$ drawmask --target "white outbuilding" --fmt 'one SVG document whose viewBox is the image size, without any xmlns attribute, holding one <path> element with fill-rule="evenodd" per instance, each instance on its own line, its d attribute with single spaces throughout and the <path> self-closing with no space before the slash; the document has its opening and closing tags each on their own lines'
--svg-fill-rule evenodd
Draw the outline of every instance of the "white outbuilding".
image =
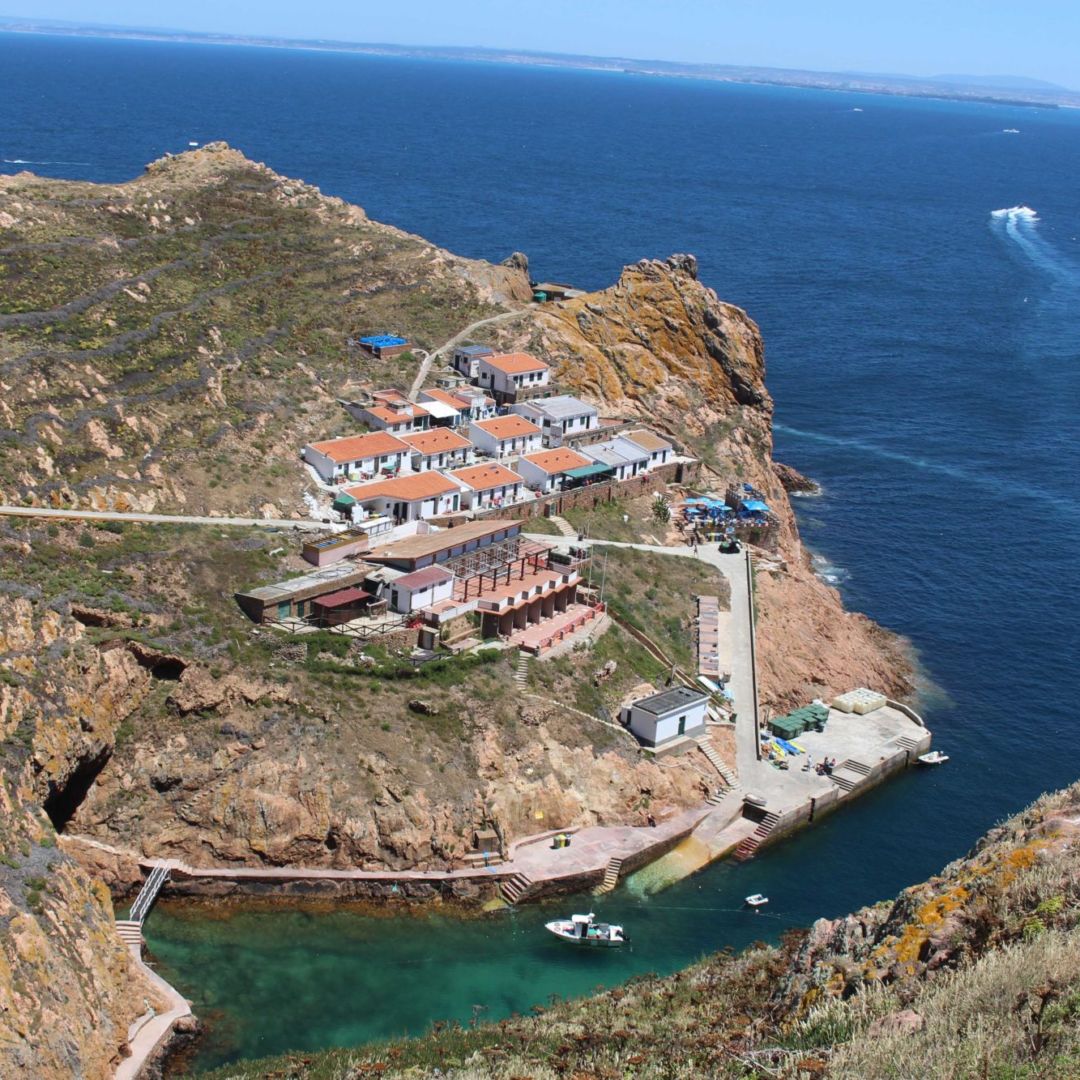
<svg viewBox="0 0 1080 1080">
<path fill-rule="evenodd" d="M 674 687 L 637 701 L 622 709 L 621 720 L 643 744 L 650 747 L 658 748 L 680 737 L 695 737 L 704 733 L 706 726 L 706 709 L 709 695 L 687 687 Z"/>
</svg>

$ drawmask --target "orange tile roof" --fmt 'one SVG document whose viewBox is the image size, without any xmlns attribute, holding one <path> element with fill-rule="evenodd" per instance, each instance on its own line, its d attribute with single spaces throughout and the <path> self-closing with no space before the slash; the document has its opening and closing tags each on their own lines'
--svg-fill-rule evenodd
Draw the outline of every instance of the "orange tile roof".
<svg viewBox="0 0 1080 1080">
<path fill-rule="evenodd" d="M 510 353 L 481 358 L 481 362 L 490 366 L 506 374 L 515 374 L 548 369 L 551 365 L 526 353 Z"/>
<path fill-rule="evenodd" d="M 440 402 L 456 409 L 461 410 L 465 404 L 462 399 L 447 391 L 440 389 L 429 389 L 422 392 L 427 399 Z"/>
<path fill-rule="evenodd" d="M 382 497 L 404 501 L 412 501 L 429 498 L 458 490 L 458 485 L 437 472 L 425 472 L 344 488 L 345 493 L 361 502 L 373 497 Z"/>
<path fill-rule="evenodd" d="M 323 454 L 336 463 L 357 461 L 389 454 L 407 451 L 408 448 L 403 441 L 386 432 L 380 431 L 318 442 L 310 444 L 311 448 Z"/>
<path fill-rule="evenodd" d="M 541 428 L 519 415 L 513 414 L 505 416 L 474 422 L 474 426 L 500 440 L 537 434 L 541 434 Z"/>
<path fill-rule="evenodd" d="M 522 477 L 514 471 L 499 464 L 492 463 L 472 466 L 450 471 L 448 475 L 464 483 L 474 490 L 485 490 L 523 482 Z"/>
<path fill-rule="evenodd" d="M 522 459 L 530 462 L 547 473 L 552 474 L 593 464 L 591 459 L 569 448 L 557 448 L 524 455 Z"/>
<path fill-rule="evenodd" d="M 449 428 L 441 427 L 401 436 L 400 440 L 419 452 L 426 455 L 457 450 L 466 449 L 472 445 L 469 439 Z"/>
<path fill-rule="evenodd" d="M 420 416 L 428 415 L 421 405 L 411 404 L 411 414 L 404 411 L 395 410 L 387 406 L 371 406 L 363 411 L 389 424 L 409 422 Z"/>
</svg>

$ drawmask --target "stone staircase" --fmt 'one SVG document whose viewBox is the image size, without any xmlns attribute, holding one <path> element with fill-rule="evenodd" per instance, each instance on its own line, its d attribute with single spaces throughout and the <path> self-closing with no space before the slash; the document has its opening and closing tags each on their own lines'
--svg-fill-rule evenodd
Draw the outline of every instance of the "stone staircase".
<svg viewBox="0 0 1080 1080">
<path fill-rule="evenodd" d="M 623 860 L 613 857 L 607 864 L 602 882 L 592 889 L 592 896 L 601 896 L 614 890 L 618 883 Z"/>
<path fill-rule="evenodd" d="M 578 534 L 576 529 L 565 519 L 556 515 L 551 515 L 548 519 L 558 530 L 561 535 L 568 538 L 576 539 Z"/>
<path fill-rule="evenodd" d="M 501 893 L 506 902 L 513 905 L 523 898 L 531 889 L 534 883 L 524 873 L 517 873 L 501 884 Z"/>
<path fill-rule="evenodd" d="M 530 656 L 523 650 L 519 649 L 516 667 L 513 678 L 515 683 L 518 687 L 525 688 L 528 684 L 528 679 Z"/>
<path fill-rule="evenodd" d="M 143 942 L 141 930 L 141 923 L 136 920 L 126 920 L 116 919 L 115 924 L 118 935 L 125 944 L 135 946 L 141 950 Z"/>
<path fill-rule="evenodd" d="M 831 775 L 831 779 L 845 794 L 849 793 L 869 776 L 871 771 L 870 767 L 854 759 L 849 758 L 837 767 Z"/>
<path fill-rule="evenodd" d="M 737 778 L 713 746 L 709 738 L 707 734 L 697 740 L 698 745 L 709 762 L 716 770 L 727 787 L 732 788 L 737 787 Z"/>
<path fill-rule="evenodd" d="M 768 812 L 751 836 L 744 838 L 737 846 L 734 853 L 734 858 L 741 862 L 746 861 L 751 858 L 765 841 L 779 820 L 778 815 L 772 812 Z"/>
<path fill-rule="evenodd" d="M 897 746 L 913 755 L 918 753 L 919 747 L 919 743 L 908 736 L 902 736 L 897 739 Z"/>
</svg>

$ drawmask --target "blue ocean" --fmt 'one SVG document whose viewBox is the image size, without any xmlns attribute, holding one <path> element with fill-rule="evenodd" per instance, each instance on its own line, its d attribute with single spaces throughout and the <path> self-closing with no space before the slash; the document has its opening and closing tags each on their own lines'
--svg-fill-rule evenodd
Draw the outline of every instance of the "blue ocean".
<svg viewBox="0 0 1080 1080">
<path fill-rule="evenodd" d="M 634 948 L 617 957 L 585 957 L 539 940 L 546 909 L 523 909 L 499 922 L 252 912 L 213 920 L 162 906 L 147 924 L 154 955 L 211 1024 L 196 1064 L 423 1030 L 433 1018 L 493 1017 L 645 971 L 668 971 L 722 945 L 737 945 L 892 895 L 964 852 L 983 831 L 1039 794 L 1080 777 L 1076 558 L 1080 543 L 1080 113 L 735 85 L 633 75 L 369 57 L 350 54 L 0 34 L 0 169 L 103 181 L 126 180 L 159 155 L 216 138 L 462 255 L 498 260 L 524 250 L 536 276 L 601 288 L 628 262 L 686 251 L 698 255 L 702 279 L 761 324 L 776 407 L 776 455 L 822 483 L 824 495 L 798 503 L 804 537 L 849 605 L 910 638 L 922 665 L 924 713 L 950 765 L 907 775 L 744 866 L 719 865 L 652 899 L 619 889 L 604 909 L 636 928 Z M 774 897 L 769 918 L 740 913 L 737 898 L 755 890 Z"/>
</svg>

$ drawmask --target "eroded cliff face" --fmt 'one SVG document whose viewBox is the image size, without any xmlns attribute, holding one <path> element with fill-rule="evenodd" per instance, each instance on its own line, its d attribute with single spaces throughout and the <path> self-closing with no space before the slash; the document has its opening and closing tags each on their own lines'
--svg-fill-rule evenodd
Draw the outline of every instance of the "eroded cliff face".
<svg viewBox="0 0 1080 1080">
<path fill-rule="evenodd" d="M 504 329 L 503 340 L 557 361 L 560 383 L 601 406 L 602 415 L 638 417 L 672 437 L 706 464 L 704 485 L 722 493 L 730 482 L 750 482 L 763 493 L 780 522 L 777 551 L 757 553 L 756 585 L 760 700 L 774 709 L 785 709 L 865 684 L 899 698 L 912 693 L 912 666 L 904 643 L 863 616 L 845 611 L 837 591 L 818 579 L 800 539 L 787 488 L 804 486 L 796 472 L 775 466 L 772 457 L 772 401 L 766 389 L 764 347 L 758 327 L 743 310 L 722 301 L 697 278 L 696 259 L 679 254 L 665 261 L 645 261 L 626 268 L 617 283 L 606 290 L 538 309 L 528 326 Z"/>
<path fill-rule="evenodd" d="M 81 626 L 29 600 L 7 598 L 0 630 L 0 895 L 0 1075 L 51 1078 L 111 1076 L 124 1051 L 129 1026 L 158 996 L 136 971 L 115 931 L 109 890 L 62 853 L 44 805 L 55 814 L 68 813 L 68 801 L 112 751 L 117 726 L 137 703 L 149 678 L 127 651 L 102 655 L 85 641 Z"/>
</svg>

